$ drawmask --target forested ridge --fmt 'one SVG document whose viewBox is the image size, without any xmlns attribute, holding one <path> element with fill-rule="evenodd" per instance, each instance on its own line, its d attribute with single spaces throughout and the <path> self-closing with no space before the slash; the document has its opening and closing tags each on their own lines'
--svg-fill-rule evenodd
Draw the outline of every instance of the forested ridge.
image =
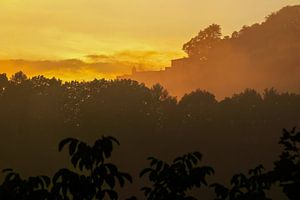
<svg viewBox="0 0 300 200">
<path fill-rule="evenodd" d="M 233 174 L 240 172 L 246 173 L 246 170 L 262 164 L 268 169 L 272 169 L 274 161 L 278 160 L 281 150 L 278 144 L 282 128 L 290 129 L 299 124 L 300 95 L 289 93 L 279 93 L 273 88 L 267 89 L 261 94 L 251 89 L 247 89 L 243 92 L 221 100 L 216 100 L 213 94 L 206 91 L 197 90 L 185 95 L 180 99 L 170 96 L 166 90 L 159 85 L 149 88 L 144 85 L 132 80 L 96 80 L 88 82 L 63 82 L 54 78 L 50 79 L 40 76 L 29 78 L 21 71 L 9 78 L 4 74 L 0 75 L 0 92 L 1 155 L 0 168 L 12 168 L 25 176 L 37 174 L 51 175 L 59 168 L 63 166 L 70 167 L 65 156 L 57 154 L 57 144 L 64 138 L 73 137 L 91 143 L 103 135 L 116 137 L 122 145 L 116 151 L 112 159 L 120 168 L 132 175 L 134 181 L 121 196 L 121 199 L 136 193 L 141 185 L 145 184 L 144 180 L 138 179 L 138 172 L 148 164 L 146 158 L 150 156 L 158 157 L 168 162 L 182 153 L 199 151 L 204 155 L 204 159 L 207 166 L 212 166 L 215 172 L 210 183 L 218 181 L 226 183 Z"/>
<path fill-rule="evenodd" d="M 238 92 L 242 91 L 246 88 L 253 88 L 261 92 L 266 88 L 274 87 L 280 91 L 287 91 L 299 93 L 300 89 L 299 81 L 299 60 L 300 42 L 299 38 L 300 32 L 300 5 L 287 6 L 275 12 L 271 13 L 261 22 L 243 26 L 241 29 L 235 31 L 230 35 L 223 35 L 221 25 L 216 24 L 212 24 L 202 29 L 183 45 L 182 50 L 186 53 L 187 57 L 177 59 L 173 60 L 171 67 L 155 73 L 147 73 L 142 70 L 125 77 L 145 83 L 150 86 L 158 82 L 166 88 L 171 94 L 181 96 L 188 92 L 201 88 L 210 91 L 219 99 L 226 97 Z"/>
</svg>

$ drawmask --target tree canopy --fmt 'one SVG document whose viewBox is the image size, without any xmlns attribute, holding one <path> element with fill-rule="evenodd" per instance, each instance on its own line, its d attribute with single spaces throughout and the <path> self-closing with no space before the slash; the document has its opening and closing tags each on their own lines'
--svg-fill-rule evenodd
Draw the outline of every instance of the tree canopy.
<svg viewBox="0 0 300 200">
<path fill-rule="evenodd" d="M 214 24 L 213 24 L 202 30 L 201 29 L 197 36 L 194 37 L 189 41 L 183 45 L 183 49 L 188 55 L 190 58 L 196 57 L 200 59 L 206 59 L 210 50 L 221 40 L 222 33 L 221 35 L 221 29 L 220 25 Z"/>
</svg>

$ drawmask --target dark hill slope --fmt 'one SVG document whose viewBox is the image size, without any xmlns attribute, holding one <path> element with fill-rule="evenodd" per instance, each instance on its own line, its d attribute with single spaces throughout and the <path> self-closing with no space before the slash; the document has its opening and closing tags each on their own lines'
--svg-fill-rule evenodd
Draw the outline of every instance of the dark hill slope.
<svg viewBox="0 0 300 200">
<path fill-rule="evenodd" d="M 131 75 L 120 77 L 133 79 L 151 85 L 155 83 L 160 83 L 168 89 L 171 94 L 179 96 L 198 88 L 214 92 L 218 98 L 231 95 L 235 92 L 244 90 L 246 88 L 254 88 L 260 91 L 266 88 L 273 87 L 283 91 L 300 92 L 300 80 L 299 82 L 300 69 L 300 6 L 289 6 L 267 16 L 265 21 L 260 24 L 254 24 L 250 26 L 245 26 L 239 31 L 233 33 L 231 37 L 224 37 L 214 46 L 209 50 L 207 59 L 187 58 L 180 59 L 173 62 L 171 68 L 166 68 L 166 70 L 157 72 L 137 72 Z"/>
</svg>

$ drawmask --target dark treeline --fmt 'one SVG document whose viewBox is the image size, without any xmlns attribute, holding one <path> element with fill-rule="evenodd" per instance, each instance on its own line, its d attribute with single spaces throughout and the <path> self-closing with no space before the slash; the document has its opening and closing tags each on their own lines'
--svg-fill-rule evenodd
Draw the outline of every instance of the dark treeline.
<svg viewBox="0 0 300 200">
<path fill-rule="evenodd" d="M 169 161 L 183 152 L 199 151 L 205 155 L 205 161 L 215 169 L 218 180 L 226 182 L 233 174 L 254 167 L 260 163 L 268 168 L 272 167 L 280 152 L 280 147 L 277 143 L 283 127 L 291 127 L 299 125 L 300 119 L 300 95 L 288 93 L 279 93 L 274 89 L 266 89 L 262 95 L 251 89 L 219 101 L 209 92 L 198 90 L 185 95 L 180 99 L 171 96 L 159 84 L 149 88 L 135 81 L 127 80 L 96 80 L 88 82 L 67 82 L 63 83 L 55 78 L 49 79 L 42 76 L 28 78 L 21 71 L 8 79 L 5 74 L 0 75 L 0 119 L 1 135 L 0 168 L 13 168 L 25 175 L 38 174 L 53 174 L 61 165 L 70 166 L 63 155 L 57 156 L 57 143 L 64 137 L 75 137 L 89 142 L 93 141 L 103 135 L 111 135 L 119 139 L 123 146 L 117 149 L 113 160 L 118 166 L 136 177 L 141 168 L 147 165 L 145 158 L 152 155 Z M 138 179 L 128 189 L 124 196 L 134 193 L 144 181 Z"/>
</svg>

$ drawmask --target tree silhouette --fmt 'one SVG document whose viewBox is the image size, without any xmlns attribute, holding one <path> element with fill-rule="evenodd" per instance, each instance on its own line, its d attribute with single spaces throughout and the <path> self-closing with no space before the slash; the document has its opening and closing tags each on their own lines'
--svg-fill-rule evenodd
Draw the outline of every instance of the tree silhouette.
<svg viewBox="0 0 300 200">
<path fill-rule="evenodd" d="M 187 53 L 189 57 L 196 57 L 200 59 L 204 59 L 208 57 L 208 53 L 221 39 L 221 28 L 218 24 L 213 24 L 198 33 L 198 35 L 193 38 L 188 42 L 183 45 L 183 50 Z"/>
<path fill-rule="evenodd" d="M 283 189 L 283 192 L 287 195 L 289 199 L 294 200 L 299 199 L 300 195 L 300 190 L 299 192 L 300 184 L 300 151 L 299 147 L 300 141 L 300 132 L 296 132 L 296 128 L 294 128 L 290 131 L 283 129 L 283 135 L 280 139 L 279 145 L 280 143 L 284 148 L 279 160 L 274 163 L 275 165 L 273 173 L 275 178 L 279 181 L 280 185 Z"/>
<path fill-rule="evenodd" d="M 18 72 L 13 75 L 12 74 L 11 81 L 16 84 L 20 84 L 27 80 L 28 79 L 26 75 L 26 74 L 21 71 L 19 72 Z"/>
<path fill-rule="evenodd" d="M 118 199 L 118 195 L 115 189 L 117 181 L 122 188 L 126 180 L 132 183 L 132 179 L 130 175 L 119 171 L 116 165 L 106 162 L 106 159 L 110 158 L 113 148 L 113 144 L 120 144 L 114 137 L 103 137 L 101 139 L 96 140 L 93 146 L 92 146 L 73 138 L 68 138 L 61 141 L 59 145 L 59 150 L 61 151 L 65 145 L 69 145 L 69 154 L 71 158 L 71 162 L 76 170 L 77 168 L 81 173 L 64 168 L 59 170 L 53 177 L 53 187 L 51 192 L 62 199 L 68 199 L 70 198 L 76 200 L 87 199 L 103 199 L 106 195 L 113 200 Z"/>
<path fill-rule="evenodd" d="M 57 79 L 38 76 L 26 79 L 17 84 L 3 73 L 0 77 L 0 116 L 1 136 L 6 139 L 0 140 L 1 152 L 0 165 L 24 170 L 24 174 L 31 174 L 38 170 L 46 174 L 52 174 L 60 167 L 65 165 L 63 158 L 59 157 L 52 161 L 56 156 L 55 144 L 62 138 L 70 136 L 87 140 L 100 137 L 94 132 L 101 132 L 105 134 L 113 133 L 115 138 L 120 138 L 125 144 L 122 153 L 116 155 L 116 160 L 125 171 L 132 173 L 144 167 L 143 158 L 152 153 L 164 160 L 174 153 L 178 154 L 201 147 L 201 151 L 206 152 L 214 162 L 214 166 L 223 177 L 234 173 L 233 169 L 247 169 L 249 165 L 255 165 L 258 158 L 266 166 L 275 160 L 274 152 L 278 151 L 277 140 L 279 134 L 273 133 L 285 126 L 293 126 L 299 123 L 300 101 L 300 95 L 291 93 L 282 93 L 273 89 L 268 89 L 262 94 L 250 89 L 244 91 L 222 100 L 215 99 L 213 94 L 205 91 L 197 90 L 185 95 L 181 100 L 171 96 L 162 86 L 156 85 L 151 88 L 132 80 L 96 80 L 85 82 L 74 81 L 70 82 L 63 82 Z M 84 168 L 81 173 L 78 164 L 75 172 L 79 177 L 83 174 L 87 175 L 88 170 Z M 132 160 L 129 165 L 123 154 L 128 155 Z M 140 182 L 131 187 L 138 191 Z M 233 155 L 233 156 L 218 156 L 218 154 Z M 156 146 L 157 141 L 165 145 Z M 255 145 L 255 151 L 252 150 Z"/>
<path fill-rule="evenodd" d="M 0 74 L 0 96 L 2 96 L 4 92 L 4 91 L 9 83 L 8 80 L 7 76 L 5 75 L 7 74 Z"/>
<path fill-rule="evenodd" d="M 207 125 L 208 125 L 214 121 L 217 104 L 218 103 L 214 95 L 206 91 L 205 91 L 198 90 L 194 91 L 189 94 L 184 95 L 178 104 L 178 106 L 180 109 L 183 123 L 187 126 L 189 125 L 194 127 L 196 125 L 200 126 Z M 199 123 L 194 123 L 197 121 Z"/>
<path fill-rule="evenodd" d="M 249 177 L 241 173 L 233 176 L 230 183 L 233 187 L 229 188 L 226 187 L 221 184 L 217 183 L 210 185 L 214 188 L 216 195 L 215 200 L 271 200 L 266 195 L 266 191 L 270 190 L 272 185 L 279 184 L 283 191 L 290 200 L 294 200 L 299 199 L 300 195 L 299 189 L 300 187 L 300 152 L 299 148 L 300 136 L 300 132 L 296 132 L 296 128 L 294 128 L 290 131 L 283 129 L 283 133 L 280 139 L 279 143 L 284 147 L 283 151 L 280 156 L 280 160 L 274 161 L 274 169 L 270 171 L 264 172 L 263 166 L 261 165 L 249 171 Z"/>
<path fill-rule="evenodd" d="M 272 183 L 271 179 L 271 175 L 268 173 L 263 173 L 264 168 L 261 164 L 255 168 L 248 171 L 249 177 L 241 173 L 237 174 L 233 176 L 230 182 L 233 187 L 229 188 L 229 189 L 222 185 L 217 183 L 210 185 L 215 189 L 216 196 L 215 200 L 271 200 L 266 195 L 266 191 L 270 189 Z"/>
<path fill-rule="evenodd" d="M 0 185 L 0 199 L 9 200 L 45 200 L 52 199 L 52 197 L 50 193 L 49 192 L 48 188 L 50 184 L 50 178 L 46 176 L 42 176 L 30 177 L 26 179 L 22 178 L 21 175 L 15 172 L 11 169 L 6 169 L 2 171 L 7 174 L 6 175 L 4 182 Z"/>
<path fill-rule="evenodd" d="M 212 168 L 207 166 L 200 166 L 199 162 L 203 156 L 198 152 L 193 153 L 189 153 L 177 158 L 170 164 L 152 157 L 148 158 L 150 161 L 150 167 L 143 170 L 140 174 L 141 177 L 147 174 L 149 179 L 152 183 L 152 187 L 144 187 L 141 189 L 144 193 L 147 199 L 150 200 L 188 200 L 197 199 L 192 196 L 188 196 L 187 191 L 195 187 L 199 187 L 203 185 L 207 185 L 206 176 L 210 175 L 214 172 Z"/>
<path fill-rule="evenodd" d="M 3 182 L 0 187 L 0 199 L 21 200 L 65 200 L 72 199 L 77 200 L 108 199 L 114 200 L 118 199 L 118 192 L 115 190 L 117 181 L 120 187 L 124 186 L 126 181 L 132 182 L 132 178 L 128 173 L 120 172 L 116 165 L 115 165 L 106 161 L 109 157 L 110 159 L 113 148 L 113 144 L 120 144 L 115 138 L 109 136 L 96 140 L 93 146 L 92 146 L 73 138 L 68 138 L 61 141 L 59 145 L 59 152 L 67 145 L 69 145 L 69 154 L 71 158 L 71 162 L 75 170 L 73 171 L 66 168 L 63 168 L 56 172 L 52 179 L 46 176 L 31 177 L 24 179 L 17 173 L 16 173 L 11 169 L 5 169 L 4 172 L 7 173 Z"/>
<path fill-rule="evenodd" d="M 118 199 L 117 186 L 118 182 L 120 187 L 124 186 L 126 181 L 132 182 L 132 178 L 128 173 L 120 172 L 117 166 L 107 161 L 111 156 L 114 144 L 120 144 L 115 138 L 109 136 L 96 140 L 93 146 L 74 138 L 67 138 L 61 141 L 59 145 L 59 151 L 62 151 L 65 146 L 68 146 L 68 150 L 74 170 L 70 170 L 66 168 L 61 169 L 51 178 L 44 175 L 25 178 L 11 169 L 6 169 L 2 171 L 6 174 L 4 180 L 0 186 L 0 199 L 19 200 L 65 200 L 72 199 L 76 200 L 109 199 L 114 200 Z M 279 142 L 284 148 L 279 160 L 274 162 L 274 169 L 270 171 L 265 171 L 262 165 L 250 170 L 247 175 L 240 173 L 234 175 L 230 182 L 231 186 L 230 188 L 218 183 L 211 184 L 210 187 L 214 188 L 216 196 L 215 200 L 271 200 L 267 196 L 266 192 L 270 190 L 272 185 L 279 183 L 287 197 L 292 200 L 299 199 L 300 168 L 299 166 L 300 160 L 299 151 L 300 133 L 294 127 L 290 132 L 283 128 L 283 134 Z M 151 185 L 141 188 L 148 200 L 196 200 L 197 198 L 191 195 L 191 190 L 197 188 L 208 185 L 206 178 L 214 173 L 213 167 L 205 166 L 201 166 L 200 162 L 203 156 L 198 152 L 189 153 L 177 158 L 170 164 L 153 157 L 147 158 L 150 162 L 150 167 L 143 169 L 140 174 L 140 177 L 147 175 Z M 126 200 L 137 200 L 134 196 Z"/>
</svg>

